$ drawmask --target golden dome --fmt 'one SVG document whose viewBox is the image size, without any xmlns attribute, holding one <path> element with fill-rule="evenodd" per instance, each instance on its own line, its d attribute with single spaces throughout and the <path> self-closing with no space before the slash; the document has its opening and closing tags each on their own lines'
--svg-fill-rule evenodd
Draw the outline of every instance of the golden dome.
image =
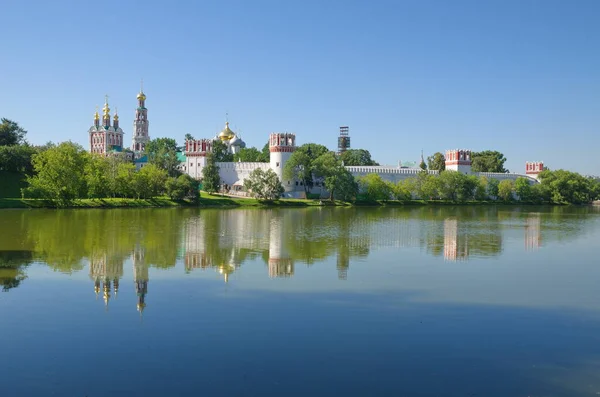
<svg viewBox="0 0 600 397">
<path fill-rule="evenodd" d="M 146 98 L 145 94 L 142 92 L 138 93 L 138 94 L 136 98 L 139 100 L 145 100 Z"/>
<path fill-rule="evenodd" d="M 98 111 L 97 109 L 94 115 L 94 120 L 99 120 L 100 118 Z"/>
<path fill-rule="evenodd" d="M 115 113 L 113 117 L 114 120 L 117 121 L 119 120 L 119 118 L 117 110 L 115 108 Z"/>
<path fill-rule="evenodd" d="M 235 134 L 229 127 L 229 122 L 226 122 L 225 127 L 221 132 L 219 135 L 219 139 L 220 139 L 223 141 L 229 140 L 233 138 L 235 135 Z"/>
</svg>

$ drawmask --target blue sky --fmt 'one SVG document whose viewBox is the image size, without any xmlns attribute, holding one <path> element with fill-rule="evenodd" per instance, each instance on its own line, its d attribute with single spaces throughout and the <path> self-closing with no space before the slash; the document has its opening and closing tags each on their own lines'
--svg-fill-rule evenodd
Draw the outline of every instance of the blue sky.
<svg viewBox="0 0 600 397">
<path fill-rule="evenodd" d="M 543 160 L 551 169 L 565 168 L 588 174 L 600 174 L 600 161 L 596 154 L 600 144 L 600 1 L 512 0 L 398 1 L 263 1 L 106 1 L 102 2 L 5 0 L 1 7 L 0 36 L 4 55 L 0 64 L 0 116 L 15 120 L 28 130 L 31 143 L 71 140 L 87 146 L 87 130 L 92 123 L 94 111 L 108 93 L 111 109 L 118 107 L 126 144 L 130 145 L 136 95 L 143 77 L 152 137 L 167 136 L 182 142 L 186 132 L 198 137 L 212 137 L 223 127 L 227 111 L 231 125 L 250 146 L 262 147 L 272 131 L 296 132 L 298 143 L 315 142 L 335 148 L 339 125 L 349 125 L 353 148 L 367 148 L 378 162 L 388 164 L 418 159 L 422 148 L 426 155 L 452 148 L 489 149 L 505 152 L 510 171 L 524 171 L 524 161 Z"/>
</svg>

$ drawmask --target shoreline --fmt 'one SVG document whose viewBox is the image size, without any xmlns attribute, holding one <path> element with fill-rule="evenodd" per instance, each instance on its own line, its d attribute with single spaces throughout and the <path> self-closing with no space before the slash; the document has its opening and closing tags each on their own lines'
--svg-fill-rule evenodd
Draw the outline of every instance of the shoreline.
<svg viewBox="0 0 600 397">
<path fill-rule="evenodd" d="M 72 204 L 65 206 L 59 206 L 49 200 L 39 199 L 0 198 L 0 209 L 96 209 L 127 208 L 163 208 L 176 207 L 199 208 L 272 208 L 293 207 L 297 208 L 312 207 L 385 207 L 428 206 L 487 206 L 491 205 L 510 206 L 549 205 L 556 206 L 558 204 L 513 202 L 481 201 L 456 202 L 439 200 L 381 201 L 367 201 L 349 202 L 308 199 L 284 199 L 273 201 L 260 201 L 255 199 L 216 195 L 210 195 L 204 192 L 197 203 L 186 200 L 176 201 L 166 197 L 159 197 L 148 199 L 114 198 L 96 199 L 76 199 Z"/>
</svg>

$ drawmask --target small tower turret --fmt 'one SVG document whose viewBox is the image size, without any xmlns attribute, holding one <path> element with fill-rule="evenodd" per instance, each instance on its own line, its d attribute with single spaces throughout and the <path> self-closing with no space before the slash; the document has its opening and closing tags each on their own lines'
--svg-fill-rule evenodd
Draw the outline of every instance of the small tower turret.
<svg viewBox="0 0 600 397">
<path fill-rule="evenodd" d="M 96 107 L 96 110 L 94 116 L 94 126 L 97 128 L 101 127 L 100 126 L 100 117 L 98 111 L 98 107 Z"/>
<path fill-rule="evenodd" d="M 283 169 L 287 161 L 296 148 L 295 141 L 295 134 L 291 133 L 271 133 L 269 139 L 270 161 L 270 167 L 277 175 L 283 186 L 286 191 L 294 190 L 293 181 L 283 181 Z"/>
<path fill-rule="evenodd" d="M 116 130 L 118 130 L 119 126 L 119 118 L 117 108 L 115 108 L 115 112 L 113 118 L 113 128 Z"/>
<path fill-rule="evenodd" d="M 455 149 L 453 150 L 447 150 L 445 158 L 445 169 L 448 170 L 457 171 L 466 174 L 471 174 L 471 167 L 472 163 L 471 158 L 471 150 L 459 149 Z"/>
<path fill-rule="evenodd" d="M 538 179 L 539 174 L 544 170 L 544 166 L 543 162 L 539 161 L 535 161 L 537 162 L 526 162 L 526 175 L 530 176 L 534 178 Z"/>
</svg>

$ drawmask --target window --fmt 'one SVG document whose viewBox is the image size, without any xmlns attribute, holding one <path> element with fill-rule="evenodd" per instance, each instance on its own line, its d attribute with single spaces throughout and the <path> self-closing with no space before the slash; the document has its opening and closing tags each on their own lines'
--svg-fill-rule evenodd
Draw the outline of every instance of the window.
<svg viewBox="0 0 600 397">
<path fill-rule="evenodd" d="M 276 162 L 276 167 L 279 167 L 280 165 L 280 163 L 278 162 Z"/>
</svg>

